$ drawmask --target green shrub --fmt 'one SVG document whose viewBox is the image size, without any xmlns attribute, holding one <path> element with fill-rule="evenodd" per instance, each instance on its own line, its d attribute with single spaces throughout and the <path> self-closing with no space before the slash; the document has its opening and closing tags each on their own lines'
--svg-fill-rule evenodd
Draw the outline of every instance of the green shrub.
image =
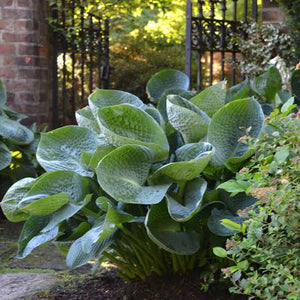
<svg viewBox="0 0 300 300">
<path fill-rule="evenodd" d="M 226 250 L 217 248 L 214 252 L 219 256 L 231 259 L 232 265 L 222 270 L 226 277 L 231 279 L 233 286 L 231 292 L 249 295 L 251 300 L 255 297 L 263 299 L 299 299 L 300 289 L 299 271 L 300 261 L 300 212 L 299 200 L 300 186 L 299 182 L 300 158 L 300 113 L 287 115 L 290 109 L 285 105 L 280 115 L 278 110 L 274 111 L 268 121 L 264 132 L 258 140 L 255 154 L 247 167 L 242 170 L 230 184 L 241 182 L 248 185 L 245 191 L 258 199 L 257 205 L 250 210 L 239 211 L 241 215 L 251 218 L 246 222 L 246 229 L 244 233 L 236 235 L 227 241 Z M 223 187 L 228 191 L 234 191 L 228 184 L 224 183 Z"/>
<path fill-rule="evenodd" d="M 0 205 L 8 219 L 14 222 L 26 221 L 19 239 L 18 257 L 23 258 L 42 243 L 55 240 L 58 247 L 67 254 L 67 266 L 78 267 L 93 259 L 108 258 L 122 268 L 122 276 L 128 280 L 136 276 L 143 278 L 153 273 L 161 275 L 171 272 L 184 272 L 200 266 L 212 271 L 216 259 L 210 253 L 213 246 L 222 245 L 226 236 L 232 235 L 237 230 L 229 230 L 220 224 L 220 219 L 227 218 L 240 223 L 245 220 L 236 215 L 236 211 L 249 205 L 254 197 L 243 195 L 238 199 L 215 189 L 219 183 L 232 177 L 232 172 L 247 160 L 254 152 L 240 139 L 245 135 L 256 137 L 261 130 L 263 119 L 262 106 L 253 98 L 231 100 L 225 105 L 226 92 L 224 81 L 197 94 L 188 90 L 189 82 L 186 75 L 178 71 L 168 69 L 155 74 L 148 82 L 146 92 L 153 105 L 145 105 L 138 97 L 125 92 L 113 90 L 97 90 L 89 96 L 89 106 L 76 112 L 77 126 L 67 126 L 42 134 L 37 153 L 37 160 L 47 172 L 38 178 L 26 178 L 12 185 Z"/>
<path fill-rule="evenodd" d="M 27 116 L 17 113 L 6 107 L 6 91 L 3 83 L 0 79 L 0 158 L 0 199 L 1 199 L 9 187 L 14 183 L 22 178 L 30 176 L 35 177 L 39 175 L 39 166 L 35 158 L 35 154 L 38 141 L 38 136 L 36 127 L 34 126 L 30 129 L 27 128 L 19 122 Z"/>
</svg>

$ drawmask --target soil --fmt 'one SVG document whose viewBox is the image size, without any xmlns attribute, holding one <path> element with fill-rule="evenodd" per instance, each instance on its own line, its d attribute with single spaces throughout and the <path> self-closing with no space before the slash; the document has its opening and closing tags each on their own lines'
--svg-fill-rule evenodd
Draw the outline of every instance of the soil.
<svg viewBox="0 0 300 300">
<path fill-rule="evenodd" d="M 115 267 L 102 268 L 100 272 L 94 277 L 90 276 L 90 271 L 91 266 L 85 266 L 75 270 L 68 270 L 65 265 L 65 259 L 52 244 L 47 244 L 37 249 L 25 259 L 21 260 L 14 258 L 16 251 L 16 241 L 21 229 L 20 224 L 13 224 L 6 221 L 0 220 L 0 300 L 27 299 L 41 299 L 54 300 L 58 299 L 77 300 L 110 299 L 135 300 L 162 300 L 166 299 L 171 300 L 191 300 L 195 299 L 200 300 L 243 300 L 248 298 L 238 295 L 230 295 L 225 286 L 220 285 L 212 285 L 207 292 L 203 292 L 199 275 L 196 271 L 183 276 L 177 275 L 171 275 L 163 278 L 153 276 L 144 281 L 136 279 L 130 282 L 126 282 L 117 275 Z"/>
</svg>

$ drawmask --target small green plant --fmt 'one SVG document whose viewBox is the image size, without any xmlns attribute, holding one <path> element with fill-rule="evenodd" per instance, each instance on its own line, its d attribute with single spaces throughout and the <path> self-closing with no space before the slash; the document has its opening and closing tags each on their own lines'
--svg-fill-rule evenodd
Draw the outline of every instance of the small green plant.
<svg viewBox="0 0 300 300">
<path fill-rule="evenodd" d="M 234 192 L 233 185 L 239 183 L 240 187 L 244 183 L 244 191 L 259 200 L 252 209 L 248 208 L 239 214 L 249 218 L 244 225 L 244 230 L 227 241 L 226 250 L 222 248 L 215 248 L 214 252 L 217 256 L 230 259 L 230 267 L 222 269 L 226 278 L 230 278 L 233 285 L 230 292 L 249 295 L 251 300 L 255 297 L 262 299 L 285 299 L 294 300 L 299 299 L 300 289 L 299 271 L 300 261 L 300 232 L 299 227 L 300 223 L 299 196 L 300 188 L 299 181 L 300 159 L 300 117 L 299 113 L 288 114 L 295 106 L 284 106 L 281 111 L 275 110 L 268 119 L 264 132 L 257 141 L 256 151 L 248 166 L 242 169 L 235 179 L 223 184 L 223 188 L 230 192 Z"/>
<path fill-rule="evenodd" d="M 35 177 L 39 175 L 38 170 L 39 170 L 39 166 L 35 158 L 35 154 L 38 141 L 38 136 L 36 127 L 34 126 L 30 129 L 27 128 L 19 123 L 22 119 L 26 118 L 26 116 L 13 111 L 6 106 L 6 90 L 2 81 L 0 79 L 0 158 L 0 200 L 11 185 L 22 178 L 30 176 Z"/>
<path fill-rule="evenodd" d="M 218 184 L 232 177 L 234 171 L 253 154 L 253 150 L 243 143 L 243 136 L 257 137 L 262 127 L 264 118 L 261 107 L 254 98 L 232 100 L 225 104 L 226 93 L 225 82 L 221 82 L 197 94 L 188 90 L 189 82 L 186 75 L 178 71 L 168 69 L 155 74 L 148 82 L 146 91 L 152 104 L 146 105 L 136 96 L 122 91 L 98 89 L 88 97 L 89 106 L 76 112 L 77 125 L 64 127 L 42 134 L 37 151 L 37 160 L 47 172 L 38 178 L 25 178 L 13 185 L 6 194 L 1 204 L 4 213 L 12 222 L 25 221 L 19 240 L 18 258 L 26 257 L 36 247 L 48 241 L 55 241 L 56 245 L 67 254 L 67 266 L 78 267 L 93 259 L 99 259 L 97 264 L 105 257 L 117 264 L 122 270 L 121 275 L 128 280 L 136 276 L 143 278 L 153 273 L 161 275 L 171 272 L 186 272 L 197 267 L 211 268 L 210 248 L 214 245 L 222 245 L 225 237 L 237 231 L 229 229 L 220 224 L 220 220 L 226 218 L 241 224 L 244 219 L 236 215 L 236 211 L 243 208 L 253 201 L 253 197 L 244 195 L 238 198 L 215 189 Z"/>
</svg>

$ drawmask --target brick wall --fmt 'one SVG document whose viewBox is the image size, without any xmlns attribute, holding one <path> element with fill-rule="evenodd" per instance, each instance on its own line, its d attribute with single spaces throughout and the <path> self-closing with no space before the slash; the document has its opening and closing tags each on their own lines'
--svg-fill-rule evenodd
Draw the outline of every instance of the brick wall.
<svg viewBox="0 0 300 300">
<path fill-rule="evenodd" d="M 262 20 L 264 24 L 270 24 L 277 25 L 283 22 L 285 19 L 284 13 L 282 11 L 279 7 L 275 0 L 263 0 L 262 5 Z"/>
<path fill-rule="evenodd" d="M 47 15 L 47 8 L 45 0 L 0 0 L 0 76 L 5 84 L 8 95 L 8 106 L 19 112 L 27 114 L 29 118 L 25 123 L 29 124 L 33 122 L 44 123 L 49 121 L 50 96 L 49 89 L 49 70 L 48 41 L 49 33 L 46 19 Z"/>
</svg>

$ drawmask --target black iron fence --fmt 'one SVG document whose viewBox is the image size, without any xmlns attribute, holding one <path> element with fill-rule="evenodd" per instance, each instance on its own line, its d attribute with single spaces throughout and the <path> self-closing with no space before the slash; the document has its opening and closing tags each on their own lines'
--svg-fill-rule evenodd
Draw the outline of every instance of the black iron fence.
<svg viewBox="0 0 300 300">
<path fill-rule="evenodd" d="M 96 87 L 103 88 L 108 88 L 110 68 L 109 63 L 109 19 L 104 20 L 99 16 L 86 11 L 83 5 L 85 1 L 69 0 L 59 0 L 56 4 L 51 6 L 52 11 L 51 26 L 53 29 L 53 65 L 52 69 L 53 77 L 53 103 L 52 107 L 53 111 L 52 119 L 54 128 L 75 122 L 75 111 L 80 108 L 86 105 L 88 94 L 92 92 Z"/>
<path fill-rule="evenodd" d="M 197 90 L 201 90 L 205 86 L 213 84 L 214 80 L 222 80 L 226 77 L 233 86 L 236 82 L 237 76 L 242 77 L 242 75 L 237 73 L 235 65 L 239 51 L 238 46 L 231 42 L 231 38 L 236 34 L 246 40 L 246 35 L 243 29 L 243 25 L 253 21 L 257 21 L 258 15 L 258 8 L 257 1 L 237 0 L 228 1 L 224 0 L 195 1 L 187 0 L 186 25 L 186 52 L 185 71 L 194 83 Z M 196 81 L 192 77 L 192 73 L 196 73 Z M 193 70 L 193 66 L 196 66 L 195 70 Z"/>
</svg>

